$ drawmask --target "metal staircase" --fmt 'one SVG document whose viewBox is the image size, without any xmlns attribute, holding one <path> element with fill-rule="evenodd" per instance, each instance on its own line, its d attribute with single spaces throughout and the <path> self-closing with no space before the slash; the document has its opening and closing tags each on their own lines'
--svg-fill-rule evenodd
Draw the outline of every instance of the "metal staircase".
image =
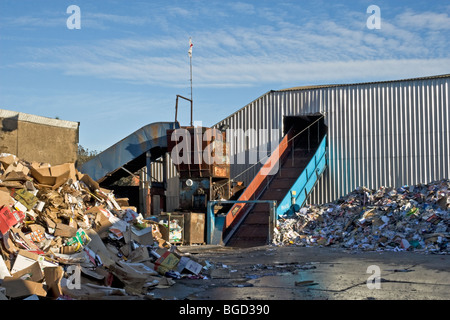
<svg viewBox="0 0 450 320">
<path fill-rule="evenodd" d="M 306 131 L 299 132 L 292 128 L 283 138 L 275 151 L 244 191 L 237 201 L 227 203 L 235 203 L 227 213 L 223 215 L 214 214 L 213 206 L 221 202 L 211 203 L 208 207 L 209 227 L 209 244 L 224 244 L 235 247 L 250 247 L 264 245 L 271 241 L 271 233 L 279 216 L 299 210 L 305 203 L 313 188 L 323 173 L 327 165 L 326 151 L 327 135 L 323 132 L 313 136 L 309 134 L 300 134 Z M 262 174 L 268 171 L 268 166 L 279 165 L 279 171 L 272 176 Z"/>
</svg>

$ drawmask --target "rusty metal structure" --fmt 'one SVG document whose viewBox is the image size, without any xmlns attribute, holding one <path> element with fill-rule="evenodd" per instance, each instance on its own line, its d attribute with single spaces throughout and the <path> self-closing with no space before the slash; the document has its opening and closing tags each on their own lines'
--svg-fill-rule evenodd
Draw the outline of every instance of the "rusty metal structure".
<svg viewBox="0 0 450 320">
<path fill-rule="evenodd" d="M 230 165 L 228 159 L 226 140 L 226 134 L 217 130 L 204 127 L 189 127 L 182 127 L 176 131 L 182 132 L 182 140 L 186 142 L 180 150 L 180 143 L 175 136 L 175 130 L 167 130 L 168 147 L 167 152 L 172 153 L 172 159 L 179 157 L 184 160 L 179 163 L 175 164 L 179 174 L 180 186 L 180 193 L 179 208 L 182 210 L 200 210 L 205 212 L 208 201 L 214 200 L 227 199 L 231 197 L 230 172 Z M 180 156 L 180 152 L 185 154 Z"/>
</svg>

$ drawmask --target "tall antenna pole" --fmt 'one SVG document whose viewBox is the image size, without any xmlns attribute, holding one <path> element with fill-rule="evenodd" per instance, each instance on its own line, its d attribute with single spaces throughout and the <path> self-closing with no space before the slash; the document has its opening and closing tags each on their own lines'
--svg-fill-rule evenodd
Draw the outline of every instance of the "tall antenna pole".
<svg viewBox="0 0 450 320">
<path fill-rule="evenodd" d="M 191 128 L 193 125 L 193 94 L 192 75 L 192 48 L 193 46 L 191 36 L 189 39 L 189 45 L 190 45 L 188 53 L 189 53 L 190 63 L 190 80 L 191 98 Z"/>
</svg>

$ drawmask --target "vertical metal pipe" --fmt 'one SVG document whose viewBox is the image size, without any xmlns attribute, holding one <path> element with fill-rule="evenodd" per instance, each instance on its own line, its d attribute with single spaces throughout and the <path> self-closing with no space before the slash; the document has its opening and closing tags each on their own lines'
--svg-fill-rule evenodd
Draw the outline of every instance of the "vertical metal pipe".
<svg viewBox="0 0 450 320">
<path fill-rule="evenodd" d="M 190 73 L 191 95 L 191 114 L 190 125 L 192 128 L 193 124 L 193 93 L 192 76 L 192 56 L 190 56 Z"/>
<path fill-rule="evenodd" d="M 144 167 L 140 172 L 139 191 L 139 212 L 145 212 L 145 197 L 144 192 L 145 188 L 146 172 L 146 167 Z"/>
<path fill-rule="evenodd" d="M 176 98 L 175 113 L 175 124 L 177 121 L 178 107 L 178 97 L 179 99 L 178 94 Z"/>
<path fill-rule="evenodd" d="M 147 150 L 146 154 L 146 158 L 147 176 L 145 188 L 145 211 L 144 215 L 147 217 L 151 215 L 151 196 L 152 178 L 151 157 L 151 152 Z"/>
</svg>

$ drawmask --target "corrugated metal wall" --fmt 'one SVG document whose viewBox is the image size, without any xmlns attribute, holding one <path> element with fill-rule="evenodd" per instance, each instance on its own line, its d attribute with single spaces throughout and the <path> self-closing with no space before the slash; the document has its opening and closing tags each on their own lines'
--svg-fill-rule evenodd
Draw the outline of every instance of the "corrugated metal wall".
<svg viewBox="0 0 450 320">
<path fill-rule="evenodd" d="M 179 207 L 179 181 L 178 172 L 176 167 L 173 163 L 171 158 L 166 154 L 168 164 L 166 168 L 167 172 L 166 200 L 166 211 L 173 211 Z M 163 182 L 164 176 L 164 167 L 161 162 L 151 162 L 151 171 L 152 181 Z"/>
<path fill-rule="evenodd" d="M 320 180 L 310 198 L 310 203 L 322 203 L 332 201 L 352 191 L 360 185 L 375 189 L 384 186 L 396 187 L 407 184 L 427 183 L 431 181 L 450 177 L 450 131 L 449 88 L 450 76 L 445 76 L 387 82 L 334 86 L 293 90 L 270 91 L 230 116 L 218 123 L 215 128 L 227 123 L 230 129 L 260 129 L 277 130 L 282 137 L 284 116 L 306 115 L 319 113 L 324 114 L 329 136 L 329 166 Z M 231 164 L 231 177 L 249 183 L 260 167 L 250 164 Z M 250 149 L 264 142 L 265 137 L 259 137 L 253 141 L 239 145 L 239 152 L 245 152 L 247 157 Z M 236 163 L 236 153 L 232 159 Z"/>
</svg>

